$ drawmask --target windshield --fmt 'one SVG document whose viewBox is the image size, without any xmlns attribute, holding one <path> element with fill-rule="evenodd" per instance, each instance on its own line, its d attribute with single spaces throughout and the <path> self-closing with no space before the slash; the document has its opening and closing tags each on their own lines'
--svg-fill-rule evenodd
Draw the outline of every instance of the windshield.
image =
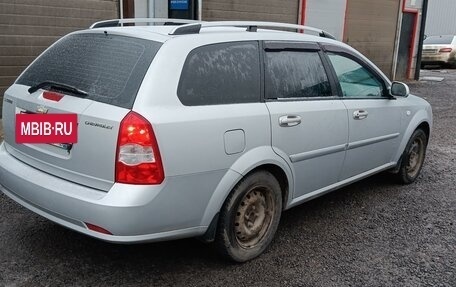
<svg viewBox="0 0 456 287">
<path fill-rule="evenodd" d="M 58 41 L 40 56 L 15 83 L 29 86 L 33 86 L 48 81 L 56 82 L 65 85 L 87 92 L 87 98 L 97 101 L 131 109 L 140 86 L 145 74 L 161 44 L 157 42 L 141 39 L 116 35 L 92 33 L 85 34 L 75 34 L 67 36 Z"/>
<path fill-rule="evenodd" d="M 453 40 L 454 36 L 429 36 L 424 40 L 424 44 L 451 44 Z"/>
</svg>

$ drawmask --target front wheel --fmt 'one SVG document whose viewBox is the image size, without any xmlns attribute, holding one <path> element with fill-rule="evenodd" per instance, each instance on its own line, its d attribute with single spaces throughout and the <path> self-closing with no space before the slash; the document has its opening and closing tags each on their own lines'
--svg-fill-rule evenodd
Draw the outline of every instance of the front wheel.
<svg viewBox="0 0 456 287">
<path fill-rule="evenodd" d="M 221 210 L 219 222 L 216 237 L 216 242 L 219 252 L 226 257 L 237 262 L 244 262 L 259 256 L 268 246 L 271 242 L 279 224 L 282 208 L 282 195 L 279 183 L 275 177 L 270 173 L 266 171 L 258 171 L 247 176 L 234 188 L 226 200 Z"/>
<path fill-rule="evenodd" d="M 401 183 L 408 184 L 413 183 L 419 175 L 422 168 L 424 162 L 428 138 L 425 132 L 421 129 L 417 129 L 412 135 L 407 145 L 403 154 L 398 174 L 398 178 Z"/>
</svg>

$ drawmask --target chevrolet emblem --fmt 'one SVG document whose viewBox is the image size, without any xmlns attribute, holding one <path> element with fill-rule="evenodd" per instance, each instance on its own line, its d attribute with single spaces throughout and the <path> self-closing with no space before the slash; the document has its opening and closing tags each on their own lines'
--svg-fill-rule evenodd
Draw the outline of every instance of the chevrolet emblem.
<svg viewBox="0 0 456 287">
<path fill-rule="evenodd" d="M 48 109 L 42 106 L 38 106 L 36 110 L 36 112 L 40 114 L 44 114 L 48 113 Z"/>
</svg>

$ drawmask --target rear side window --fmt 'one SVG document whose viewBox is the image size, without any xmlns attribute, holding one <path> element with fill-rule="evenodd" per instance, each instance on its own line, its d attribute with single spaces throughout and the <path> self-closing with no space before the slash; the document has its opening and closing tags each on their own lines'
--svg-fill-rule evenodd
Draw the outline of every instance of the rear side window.
<svg viewBox="0 0 456 287">
<path fill-rule="evenodd" d="M 332 96 L 330 84 L 318 52 L 310 51 L 276 51 L 272 52 L 266 52 L 266 70 L 265 77 L 266 97 L 270 99 L 283 98 L 329 97 Z"/>
<path fill-rule="evenodd" d="M 229 43 L 214 44 L 200 47 L 190 52 L 187 58 L 183 68 L 178 89 L 178 97 L 183 104 L 188 106 L 203 105 L 210 105 L 257 102 L 260 100 L 260 72 L 259 49 L 258 42 L 233 42 Z"/>
<path fill-rule="evenodd" d="M 92 33 L 88 34 L 74 34 L 65 37 L 51 47 L 34 62 L 15 83 L 24 85 L 32 86 L 45 81 L 53 81 L 75 87 L 88 93 L 87 98 L 93 100 L 126 108 L 131 109 L 144 76 L 150 64 L 161 45 L 161 43 L 135 38 L 116 35 Z"/>
</svg>

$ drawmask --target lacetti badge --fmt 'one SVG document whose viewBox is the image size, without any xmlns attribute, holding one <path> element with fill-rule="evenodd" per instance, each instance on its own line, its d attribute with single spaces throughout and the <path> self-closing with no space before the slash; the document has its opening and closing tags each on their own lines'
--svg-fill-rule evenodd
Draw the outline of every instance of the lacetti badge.
<svg viewBox="0 0 456 287">
<path fill-rule="evenodd" d="M 59 144 L 71 144 L 77 142 L 77 114 L 49 114 L 43 113 L 41 114 L 16 114 L 16 124 L 15 126 L 16 130 L 15 135 L 16 139 L 16 143 L 36 143 Z"/>
</svg>

